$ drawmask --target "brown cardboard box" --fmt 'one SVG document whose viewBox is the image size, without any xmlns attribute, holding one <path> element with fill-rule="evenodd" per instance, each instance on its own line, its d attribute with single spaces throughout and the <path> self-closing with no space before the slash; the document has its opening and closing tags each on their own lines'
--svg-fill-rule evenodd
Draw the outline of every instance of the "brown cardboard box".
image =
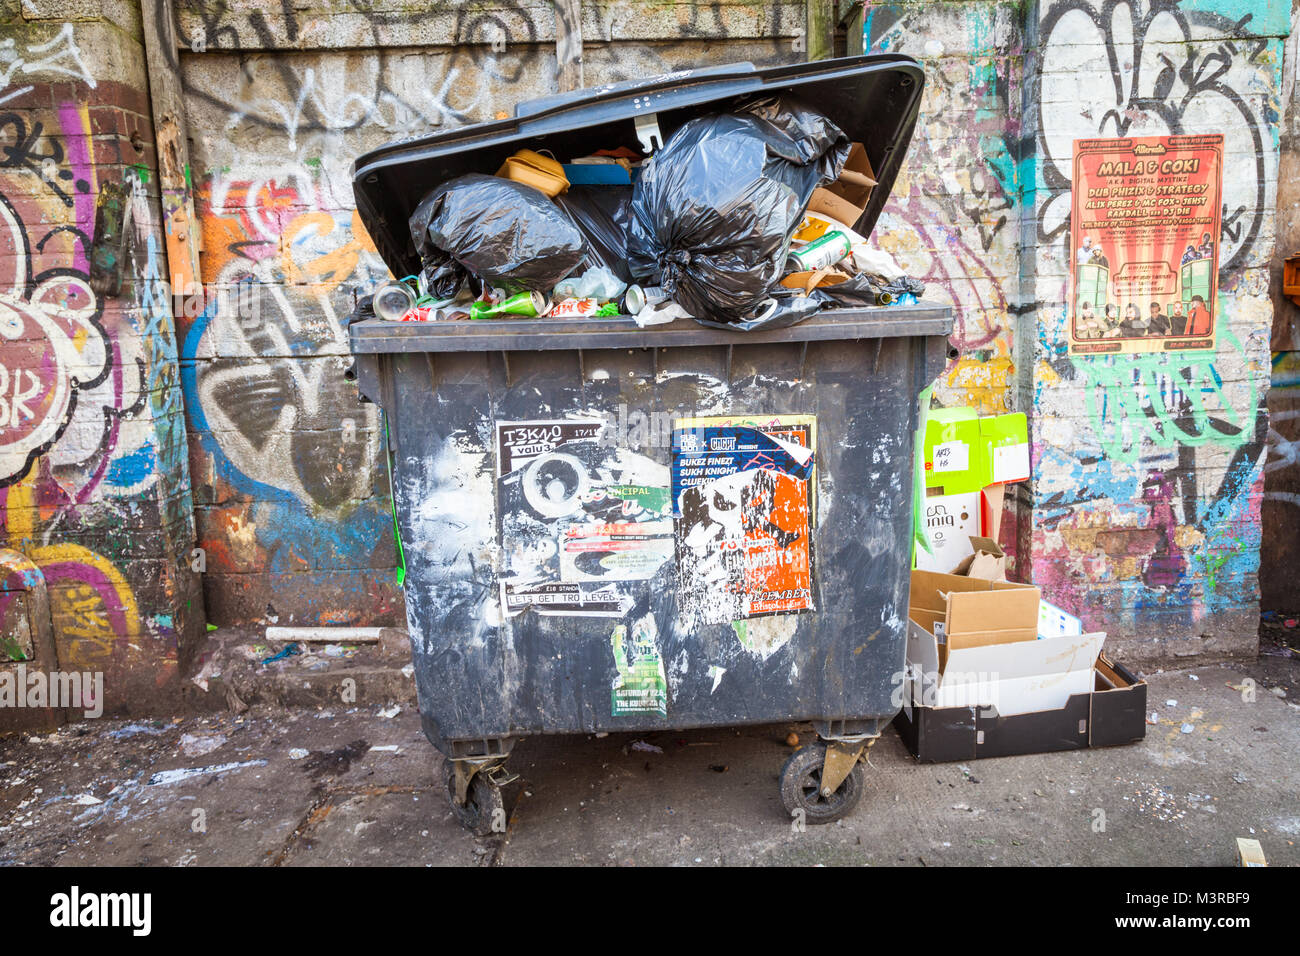
<svg viewBox="0 0 1300 956">
<path fill-rule="evenodd" d="M 959 648 L 1037 640 L 1040 589 L 1036 586 L 1004 581 L 994 581 L 951 574 L 914 570 L 911 575 L 909 602 L 909 618 L 932 633 L 937 623 L 943 623 L 945 648 Z"/>
<path fill-rule="evenodd" d="M 990 538 L 971 536 L 970 542 L 974 552 L 965 558 L 952 569 L 951 574 L 994 581 L 1005 581 L 1007 557 L 997 542 Z"/>
<path fill-rule="evenodd" d="M 807 210 L 825 216 L 853 228 L 864 212 L 876 183 L 873 170 L 863 144 L 854 142 L 840 178 L 828 186 L 816 188 L 810 200 Z"/>
</svg>

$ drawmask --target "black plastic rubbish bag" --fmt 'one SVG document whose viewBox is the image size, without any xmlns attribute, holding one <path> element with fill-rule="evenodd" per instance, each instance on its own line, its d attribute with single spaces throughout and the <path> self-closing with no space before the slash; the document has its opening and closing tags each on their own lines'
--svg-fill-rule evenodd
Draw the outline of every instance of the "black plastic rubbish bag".
<svg viewBox="0 0 1300 956">
<path fill-rule="evenodd" d="M 921 280 L 907 276 L 901 276 L 887 283 L 884 288 L 896 299 L 905 294 L 909 294 L 919 299 L 924 295 L 925 283 Z"/>
<path fill-rule="evenodd" d="M 643 168 L 633 193 L 628 253 L 633 277 L 645 283 L 663 286 L 691 315 L 719 323 L 755 322 L 761 304 L 783 273 L 792 233 L 797 229 L 814 188 L 839 177 L 850 148 L 848 137 L 826 117 L 790 96 L 761 98 L 734 112 L 696 118 L 678 129 Z"/>
<path fill-rule="evenodd" d="M 356 300 L 353 311 L 342 321 L 342 327 L 345 332 L 352 323 L 358 321 L 363 321 L 376 318 L 373 306 L 373 295 L 365 295 Z"/>
<path fill-rule="evenodd" d="M 583 233 L 589 248 L 588 266 L 593 267 L 605 266 L 625 282 L 631 282 L 632 278 L 627 259 L 627 243 L 631 217 L 630 210 L 633 189 L 631 185 L 583 186 L 579 185 L 556 197 L 555 201 L 570 217 Z"/>
<path fill-rule="evenodd" d="M 812 290 L 811 297 L 824 303 L 829 307 L 872 307 L 881 305 L 880 296 L 882 292 L 887 292 L 885 280 L 881 277 L 865 273 L 860 273 L 834 285 L 820 286 Z"/>
<path fill-rule="evenodd" d="M 457 293 L 468 271 L 490 286 L 510 291 L 548 291 L 582 262 L 587 252 L 584 236 L 568 215 L 537 189 L 504 178 L 470 173 L 443 183 L 427 195 L 410 218 L 411 233 L 422 262 L 429 293 L 442 299 Z"/>
<path fill-rule="evenodd" d="M 778 286 L 769 298 L 762 300 L 751 314 L 729 321 L 721 322 L 706 318 L 697 318 L 696 321 L 705 326 L 740 331 L 771 330 L 789 327 L 799 323 L 826 307 L 827 303 L 818 298 Z"/>
</svg>

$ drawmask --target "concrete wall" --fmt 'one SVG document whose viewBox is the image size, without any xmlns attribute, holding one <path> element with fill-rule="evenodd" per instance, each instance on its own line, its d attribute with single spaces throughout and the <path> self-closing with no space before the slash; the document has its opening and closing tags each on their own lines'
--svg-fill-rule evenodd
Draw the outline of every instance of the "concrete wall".
<svg viewBox="0 0 1300 956">
<path fill-rule="evenodd" d="M 38 654 L 34 667 L 104 673 L 106 710 L 165 710 L 177 700 L 178 669 L 203 623 L 197 580 L 188 567 L 194 538 L 186 463 L 186 438 L 171 304 L 163 285 L 153 138 L 137 6 L 85 0 L 72 17 L 67 5 L 41 2 L 6 3 L 0 13 L 0 345 L 0 510 L 4 545 L 23 553 L 45 575 L 58 659 Z M 92 250 L 97 202 L 132 215 L 127 244 Z M 121 289 L 92 290 L 92 259 L 109 281 Z M 0 667 L 12 666 L 19 653 L 0 652 Z"/>
<path fill-rule="evenodd" d="M 209 616 L 217 623 L 385 624 L 405 621 L 400 592 L 395 585 L 389 492 L 376 408 L 356 405 L 356 388 L 343 380 L 347 348 L 339 322 L 351 309 L 353 290 L 387 274 L 354 214 L 349 169 L 356 156 L 385 142 L 508 114 L 517 102 L 556 91 L 555 12 L 550 2 L 436 4 L 311 2 L 272 9 L 262 4 L 180 0 L 181 66 L 186 80 L 205 282 L 223 290 L 249 279 L 261 316 L 241 315 L 237 295 L 180 328 L 199 538 L 208 555 L 205 591 Z M 585 82 L 595 84 L 738 60 L 768 64 L 803 60 L 795 41 L 803 26 L 804 3 L 588 3 L 583 4 Z"/>
</svg>

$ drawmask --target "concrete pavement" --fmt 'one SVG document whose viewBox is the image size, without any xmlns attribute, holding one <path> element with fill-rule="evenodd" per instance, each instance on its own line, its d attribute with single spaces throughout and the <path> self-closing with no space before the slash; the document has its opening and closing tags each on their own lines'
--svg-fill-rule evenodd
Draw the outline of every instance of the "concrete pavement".
<svg viewBox="0 0 1300 956">
<path fill-rule="evenodd" d="M 0 863 L 60 865 L 362 865 L 695 864 L 1043 865 L 1076 864 L 1232 865 L 1238 835 L 1259 838 L 1272 866 L 1300 864 L 1300 707 L 1267 687 L 1294 688 L 1295 660 L 1245 667 L 1208 667 L 1149 676 L 1151 709 L 1159 715 L 1143 743 L 1126 747 L 937 765 L 916 764 L 891 728 L 872 752 L 865 797 L 852 817 L 831 826 L 795 831 L 780 802 L 777 781 L 791 731 L 814 740 L 806 724 L 629 736 L 532 738 L 519 744 L 509 766 L 520 773 L 505 837 L 477 838 L 461 830 L 448 810 L 441 759 L 420 735 L 418 716 L 409 704 L 290 710 L 254 707 L 246 713 L 199 716 L 171 721 L 88 721 L 51 734 L 0 738 Z M 1252 702 L 1239 690 L 1249 674 L 1262 681 Z M 638 738 L 663 750 L 656 754 L 631 747 Z"/>
</svg>

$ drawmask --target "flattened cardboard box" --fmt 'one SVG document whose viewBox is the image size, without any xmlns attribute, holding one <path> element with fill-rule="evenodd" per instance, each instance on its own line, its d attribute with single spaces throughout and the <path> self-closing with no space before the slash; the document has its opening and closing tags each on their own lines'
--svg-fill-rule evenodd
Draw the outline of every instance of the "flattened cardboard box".
<svg viewBox="0 0 1300 956">
<path fill-rule="evenodd" d="M 1063 707 L 1072 694 L 1089 692 L 1093 686 L 1092 676 L 1105 636 L 1102 632 L 981 646 L 950 649 L 945 665 L 940 666 L 936 637 L 914 622 L 909 622 L 907 649 L 908 676 L 912 693 L 904 692 L 904 701 L 940 708 L 969 705 L 979 708 L 994 708 L 1005 717 Z"/>
<path fill-rule="evenodd" d="M 1145 736 L 1146 683 L 1100 654 L 1104 634 L 1068 634 L 1039 640 L 1040 590 L 1030 585 L 914 570 L 911 577 L 907 652 L 908 674 L 903 691 L 903 707 L 894 724 L 912 753 L 924 762 L 939 762 L 1113 745 L 1140 740 Z"/>
<path fill-rule="evenodd" d="M 1147 686 L 1139 677 L 1102 654 L 1098 658 L 1093 672 L 1094 684 L 1091 692 L 1071 694 L 1060 708 L 1003 716 L 993 707 L 960 706 L 936 707 L 918 705 L 906 700 L 893 725 L 909 750 L 920 762 L 945 762 L 1129 744 L 1145 739 Z"/>
</svg>

